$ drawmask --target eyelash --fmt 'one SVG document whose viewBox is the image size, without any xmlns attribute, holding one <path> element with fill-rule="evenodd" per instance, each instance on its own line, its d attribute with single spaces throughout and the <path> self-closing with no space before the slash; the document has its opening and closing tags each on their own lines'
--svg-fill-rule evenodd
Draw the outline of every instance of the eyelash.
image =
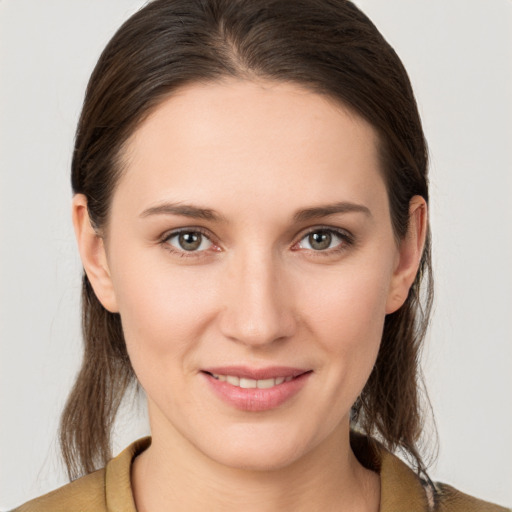
<svg viewBox="0 0 512 512">
<path fill-rule="evenodd" d="M 301 234 L 300 238 L 292 244 L 292 250 L 297 251 L 301 248 L 293 249 L 297 246 L 305 239 L 314 233 L 323 232 L 336 237 L 341 240 L 337 246 L 323 250 L 304 249 L 316 257 L 322 257 L 331 256 L 343 252 L 355 244 L 354 236 L 347 231 L 342 229 L 324 226 L 316 226 L 306 232 Z M 177 249 L 168 242 L 183 233 L 199 234 L 206 238 L 212 245 L 218 247 L 210 232 L 200 227 L 186 227 L 168 232 L 163 235 L 160 242 L 168 251 L 180 257 L 189 258 L 194 258 L 203 256 L 208 249 L 204 249 L 199 251 L 189 251 Z"/>
<path fill-rule="evenodd" d="M 167 250 L 173 254 L 183 258 L 192 257 L 198 257 L 202 255 L 207 250 L 197 251 L 190 251 L 180 250 L 172 246 L 169 242 L 172 238 L 178 237 L 179 235 L 183 233 L 200 234 L 208 240 L 214 245 L 216 245 L 210 232 L 202 228 L 198 227 L 187 227 L 167 232 L 161 239 L 161 243 L 164 247 Z"/>
<path fill-rule="evenodd" d="M 294 243 L 292 247 L 295 247 L 312 234 L 321 232 L 329 234 L 338 238 L 340 241 L 336 246 L 328 249 L 322 250 L 306 249 L 311 254 L 317 257 L 327 257 L 342 253 L 354 245 L 355 241 L 354 236 L 346 230 L 325 226 L 315 226 L 315 227 L 302 234 L 299 240 Z"/>
</svg>

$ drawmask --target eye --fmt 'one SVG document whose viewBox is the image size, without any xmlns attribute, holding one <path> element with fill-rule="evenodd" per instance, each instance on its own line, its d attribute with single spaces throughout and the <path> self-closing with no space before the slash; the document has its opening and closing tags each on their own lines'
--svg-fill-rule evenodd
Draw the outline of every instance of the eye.
<svg viewBox="0 0 512 512">
<path fill-rule="evenodd" d="M 298 248 L 316 251 L 327 251 L 331 249 L 341 248 L 340 246 L 350 245 L 351 241 L 350 237 L 345 233 L 343 232 L 325 228 L 320 228 L 309 232 L 298 242 Z"/>
<path fill-rule="evenodd" d="M 209 238 L 206 235 L 199 231 L 188 230 L 184 230 L 169 235 L 164 241 L 175 249 L 182 252 L 197 252 L 209 249 L 213 244 Z"/>
</svg>

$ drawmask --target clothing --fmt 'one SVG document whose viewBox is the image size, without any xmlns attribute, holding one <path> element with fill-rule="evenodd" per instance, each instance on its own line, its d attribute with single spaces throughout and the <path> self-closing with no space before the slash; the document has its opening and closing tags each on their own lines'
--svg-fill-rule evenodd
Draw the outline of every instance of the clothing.
<svg viewBox="0 0 512 512">
<path fill-rule="evenodd" d="M 488 503 L 469 496 L 443 484 L 435 484 L 435 492 L 429 495 L 423 482 L 405 463 L 378 444 L 370 443 L 366 437 L 355 434 L 351 438 L 351 444 L 355 454 L 363 465 L 379 473 L 381 480 L 381 491 L 380 512 L 512 512 L 512 510 Z M 48 494 L 24 504 L 12 512 L 136 512 L 130 481 L 131 466 L 133 459 L 150 445 L 152 439 L 148 437 L 136 441 L 108 463 L 106 467 L 76 480 Z"/>
</svg>

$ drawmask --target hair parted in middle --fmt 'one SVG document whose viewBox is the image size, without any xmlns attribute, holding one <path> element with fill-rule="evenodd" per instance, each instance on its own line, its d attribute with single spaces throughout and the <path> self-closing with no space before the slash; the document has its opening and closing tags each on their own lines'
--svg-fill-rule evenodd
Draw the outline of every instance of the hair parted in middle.
<svg viewBox="0 0 512 512">
<path fill-rule="evenodd" d="M 393 228 L 397 244 L 406 235 L 409 218 L 409 201 L 416 194 L 428 201 L 427 148 L 416 103 L 408 76 L 399 58 L 371 21 L 349 0 L 153 0 L 126 21 L 105 48 L 90 78 L 77 130 L 72 165 L 72 189 L 87 198 L 90 219 L 99 236 L 107 236 L 110 205 L 116 185 L 123 172 L 123 147 L 137 128 L 161 103 L 187 84 L 217 82 L 226 77 L 295 83 L 314 93 L 327 96 L 370 123 L 378 135 L 381 169 L 388 193 Z M 426 469 L 419 446 L 423 425 L 419 355 L 429 317 L 432 299 L 430 236 L 428 232 L 420 268 L 405 304 L 397 311 L 386 317 L 379 354 L 371 375 L 353 409 L 352 427 L 380 439 L 389 450 L 403 449 L 422 473 Z M 84 272 L 82 295 L 82 312 L 84 347 L 82 366 L 61 418 L 60 438 L 63 456 L 71 479 L 104 465 L 111 457 L 111 429 L 124 394 L 135 378 L 127 353 L 119 314 L 109 312 L 100 304 Z"/>
</svg>

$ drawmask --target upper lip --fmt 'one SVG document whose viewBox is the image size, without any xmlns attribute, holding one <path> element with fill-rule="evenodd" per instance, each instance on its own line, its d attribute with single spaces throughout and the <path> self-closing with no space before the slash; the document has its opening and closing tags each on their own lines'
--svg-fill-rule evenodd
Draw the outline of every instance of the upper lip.
<svg viewBox="0 0 512 512">
<path fill-rule="evenodd" d="M 218 375 L 225 375 L 234 376 L 256 380 L 261 380 L 280 377 L 296 377 L 312 370 L 283 366 L 274 366 L 263 368 L 251 368 L 247 366 L 225 366 L 221 367 L 215 367 L 203 368 L 202 371 L 208 373 Z"/>
</svg>

